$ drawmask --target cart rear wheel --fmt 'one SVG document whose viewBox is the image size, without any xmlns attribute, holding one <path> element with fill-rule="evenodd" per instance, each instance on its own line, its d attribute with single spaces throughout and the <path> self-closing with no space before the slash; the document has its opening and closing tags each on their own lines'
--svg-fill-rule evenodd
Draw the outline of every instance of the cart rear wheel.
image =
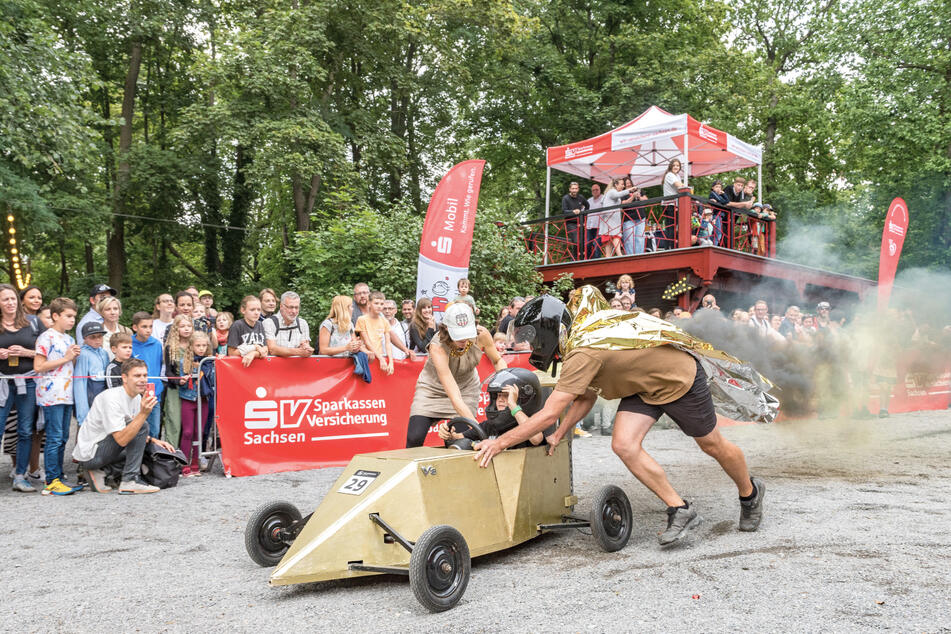
<svg viewBox="0 0 951 634">
<path fill-rule="evenodd" d="M 281 532 L 302 517 L 300 512 L 293 504 L 283 501 L 274 501 L 259 507 L 252 515 L 247 524 L 245 532 L 245 543 L 247 551 L 252 560 L 263 567 L 269 567 L 278 564 L 289 548 L 289 544 L 282 539 Z"/>
<path fill-rule="evenodd" d="M 456 605 L 465 592 L 471 573 L 471 561 L 469 549 L 465 540 L 459 531 L 449 525 L 439 525 L 427 529 L 414 545 L 410 560 L 409 575 L 411 587 L 416 597 L 422 605 L 432 612 L 440 612 L 450 609 Z"/>
<path fill-rule="evenodd" d="M 622 489 L 613 485 L 608 485 L 600 489 L 595 498 L 593 506 L 590 512 L 590 522 L 593 535 L 602 549 L 607 552 L 612 552 L 622 549 L 627 543 L 631 535 L 633 518 L 631 506 L 628 498 Z"/>
</svg>

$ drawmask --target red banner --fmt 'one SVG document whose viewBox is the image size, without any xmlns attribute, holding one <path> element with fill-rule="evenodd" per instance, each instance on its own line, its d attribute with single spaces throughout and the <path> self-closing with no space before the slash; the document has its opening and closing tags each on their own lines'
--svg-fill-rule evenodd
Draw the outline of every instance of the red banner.
<svg viewBox="0 0 951 634">
<path fill-rule="evenodd" d="M 373 381 L 369 384 L 353 374 L 353 361 L 347 358 L 270 358 L 255 361 L 246 369 L 239 358 L 216 359 L 216 416 L 220 436 L 225 474 L 242 476 L 344 465 L 356 454 L 405 447 L 408 418 L 418 376 L 425 361 L 394 361 L 394 375 L 385 376 L 373 365 Z M 528 367 L 528 352 L 503 355 L 509 367 Z M 480 378 L 485 379 L 495 370 L 484 356 L 478 369 Z M 481 421 L 488 402 L 487 393 L 483 391 L 477 415 Z M 431 446 L 443 445 L 432 429 L 425 443 Z"/>
<path fill-rule="evenodd" d="M 469 160 L 456 165 L 443 177 L 434 192 L 427 211 L 421 238 L 417 282 L 417 298 L 427 297 L 432 301 L 434 314 L 445 312 L 445 306 L 456 296 L 458 280 L 467 277 L 471 251 L 473 231 L 484 165 L 484 160 Z"/>
<path fill-rule="evenodd" d="M 878 285 L 878 308 L 882 310 L 887 308 L 897 268 L 909 222 L 909 215 L 906 203 L 902 198 L 894 198 L 888 210 L 884 224 L 880 256 L 880 261 Z"/>
</svg>

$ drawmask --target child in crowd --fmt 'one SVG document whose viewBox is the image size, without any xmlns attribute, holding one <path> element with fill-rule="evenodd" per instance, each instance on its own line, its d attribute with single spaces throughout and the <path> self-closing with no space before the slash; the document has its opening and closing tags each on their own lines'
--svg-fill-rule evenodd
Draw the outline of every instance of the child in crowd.
<svg viewBox="0 0 951 634">
<path fill-rule="evenodd" d="M 498 332 L 493 335 L 493 341 L 496 349 L 501 355 L 507 351 L 506 334 Z"/>
<path fill-rule="evenodd" d="M 229 356 L 241 356 L 243 367 L 249 367 L 255 358 L 265 359 L 269 353 L 266 347 L 266 337 L 261 317 L 261 301 L 253 295 L 243 297 L 240 308 L 243 319 L 232 324 L 230 328 L 227 343 L 227 351 Z"/>
<path fill-rule="evenodd" d="M 475 315 L 479 315 L 480 312 L 476 305 L 474 298 L 469 293 L 471 286 L 470 281 L 466 278 L 461 278 L 457 284 L 458 295 L 452 300 L 455 302 L 462 301 L 470 305 Z"/>
<path fill-rule="evenodd" d="M 194 326 L 190 315 L 178 315 L 174 320 L 168 331 L 164 358 L 167 377 L 180 377 L 176 379 L 169 378 L 165 400 L 164 417 L 164 433 L 166 442 L 178 447 L 181 438 L 182 410 L 179 387 L 189 379 L 188 374 L 182 371 L 190 372 L 191 366 L 191 342 L 194 331 Z"/>
<path fill-rule="evenodd" d="M 199 302 L 205 309 L 205 315 L 211 319 L 215 319 L 218 313 L 213 306 L 214 300 L 213 294 L 208 290 L 203 290 L 199 292 Z"/>
<path fill-rule="evenodd" d="M 163 376 L 163 368 L 164 356 L 162 343 L 156 338 L 152 336 L 153 328 L 153 319 L 150 313 L 143 311 L 134 313 L 132 320 L 132 329 L 135 334 L 132 340 L 132 357 L 145 361 L 149 377 L 158 377 Z M 149 414 L 147 419 L 149 427 L 149 435 L 154 438 L 158 438 L 160 433 L 161 413 L 161 405 L 165 389 L 164 382 L 158 378 L 149 378 L 148 382 L 153 385 L 158 403 Z"/>
<path fill-rule="evenodd" d="M 80 353 L 80 348 L 68 333 L 75 325 L 77 305 L 69 298 L 57 298 L 50 303 L 51 327 L 38 336 L 35 349 L 34 368 L 38 375 L 36 382 L 36 392 L 37 404 L 41 407 L 45 421 L 46 439 L 44 454 L 46 477 L 46 486 L 43 495 L 69 495 L 82 488 L 63 483 L 63 459 L 69 431 L 73 401 L 73 363 Z"/>
<path fill-rule="evenodd" d="M 633 303 L 635 299 L 635 292 L 633 279 L 630 275 L 624 274 L 619 277 L 616 286 L 617 290 L 615 296 L 616 298 L 620 299 L 625 295 L 629 296 Z"/>
<path fill-rule="evenodd" d="M 713 223 L 713 211 L 709 208 L 705 208 L 703 212 L 701 223 L 697 234 L 698 246 L 713 246 L 713 236 L 715 231 L 715 227 Z"/>
<path fill-rule="evenodd" d="M 122 332 L 112 335 L 109 342 L 113 359 L 106 368 L 105 379 L 106 389 L 117 387 L 123 386 L 121 367 L 122 363 L 132 357 L 133 349 L 132 336 L 127 333 Z"/>
<path fill-rule="evenodd" d="M 197 402 L 201 380 L 199 364 L 202 359 L 208 355 L 210 345 L 208 336 L 204 333 L 197 332 L 192 335 L 189 350 L 183 358 L 177 372 L 182 378 L 177 390 L 181 401 L 181 440 L 180 447 L 189 463 L 183 468 L 182 477 L 200 476 L 199 459 L 200 448 L 194 444 L 198 433 L 198 425 L 203 423 L 198 420 Z"/>
<path fill-rule="evenodd" d="M 388 375 L 392 374 L 394 370 L 392 359 L 392 346 L 389 336 L 390 324 L 382 314 L 385 297 L 381 292 L 375 291 L 370 294 L 370 299 L 368 307 L 368 314 L 359 316 L 354 329 L 356 333 L 360 335 L 364 344 L 364 351 L 372 360 L 374 355 L 379 361 L 381 370 Z"/>
<path fill-rule="evenodd" d="M 94 399 L 100 393 L 106 389 L 105 380 L 106 369 L 110 362 L 108 353 L 103 349 L 103 341 L 106 331 L 101 323 L 94 321 L 88 321 L 82 328 L 83 343 L 79 357 L 75 364 L 73 386 L 75 410 L 78 425 L 82 425 Z"/>
<path fill-rule="evenodd" d="M 215 337 L 214 342 L 216 355 L 221 356 L 227 355 L 227 345 L 229 330 L 234 322 L 233 314 L 227 311 L 221 311 L 215 318 L 215 329 L 214 333 Z"/>
<path fill-rule="evenodd" d="M 52 319 L 50 311 L 50 307 L 48 305 L 44 305 L 39 309 L 37 313 L 37 317 L 44 328 L 48 329 L 52 327 Z"/>
<path fill-rule="evenodd" d="M 339 295 L 333 298 L 327 318 L 320 324 L 318 336 L 319 354 L 328 356 L 347 357 L 351 356 L 361 349 L 361 338 L 355 334 L 351 320 L 352 297 Z"/>
<path fill-rule="evenodd" d="M 208 316 L 204 305 L 198 302 L 195 306 L 193 314 L 195 330 L 197 332 L 201 332 L 208 334 L 214 331 L 215 326 L 214 319 Z"/>
</svg>

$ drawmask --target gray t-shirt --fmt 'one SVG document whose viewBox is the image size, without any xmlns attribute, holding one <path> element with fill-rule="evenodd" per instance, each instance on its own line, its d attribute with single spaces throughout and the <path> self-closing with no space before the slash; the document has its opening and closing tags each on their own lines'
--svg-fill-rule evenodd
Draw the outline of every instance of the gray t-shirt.
<svg viewBox="0 0 951 634">
<path fill-rule="evenodd" d="M 289 325 L 285 324 L 283 317 L 278 313 L 273 316 L 266 319 L 263 321 L 266 341 L 274 341 L 279 346 L 291 348 L 297 348 L 302 341 L 311 342 L 308 323 L 302 318 L 298 317 Z"/>
<path fill-rule="evenodd" d="M 123 386 L 107 389 L 96 396 L 83 423 L 79 428 L 73 454 L 73 458 L 80 462 L 90 460 L 95 456 L 97 445 L 109 435 L 125 428 L 140 411 L 141 395 L 129 397 Z"/>
<path fill-rule="evenodd" d="M 333 321 L 329 319 L 325 319 L 320 325 L 320 329 L 326 330 L 330 333 L 329 342 L 329 346 L 334 348 L 343 346 L 349 344 L 353 337 L 354 331 L 352 328 L 345 332 L 341 332 Z M 340 357 L 347 357 L 352 356 L 348 350 L 331 356 Z"/>
</svg>

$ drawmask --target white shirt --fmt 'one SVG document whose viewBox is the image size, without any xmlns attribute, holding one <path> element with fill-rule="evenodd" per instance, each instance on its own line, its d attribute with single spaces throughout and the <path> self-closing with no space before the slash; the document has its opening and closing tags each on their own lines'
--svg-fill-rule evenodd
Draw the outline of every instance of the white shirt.
<svg viewBox="0 0 951 634">
<path fill-rule="evenodd" d="M 586 229 L 598 229 L 600 222 L 600 218 L 599 214 L 591 213 L 586 217 Z M 603 193 L 597 198 L 591 197 L 587 199 L 589 206 L 589 211 L 593 211 L 596 209 L 601 208 L 604 204 L 604 195 Z"/>
<path fill-rule="evenodd" d="M 125 428 L 140 411 L 141 394 L 130 398 L 122 386 L 103 391 L 95 398 L 83 424 L 79 428 L 73 454 L 73 458 L 81 462 L 91 460 L 95 455 L 98 443 L 109 435 Z"/>
<path fill-rule="evenodd" d="M 670 196 L 677 195 L 679 190 L 675 183 L 678 181 L 683 182 L 682 172 L 675 174 L 672 172 L 667 172 L 664 178 L 663 185 L 663 196 Z"/>
<path fill-rule="evenodd" d="M 155 338 L 160 342 L 164 341 L 165 332 L 172 322 L 166 322 L 159 319 L 153 319 L 153 325 L 152 332 L 151 336 Z"/>
</svg>

